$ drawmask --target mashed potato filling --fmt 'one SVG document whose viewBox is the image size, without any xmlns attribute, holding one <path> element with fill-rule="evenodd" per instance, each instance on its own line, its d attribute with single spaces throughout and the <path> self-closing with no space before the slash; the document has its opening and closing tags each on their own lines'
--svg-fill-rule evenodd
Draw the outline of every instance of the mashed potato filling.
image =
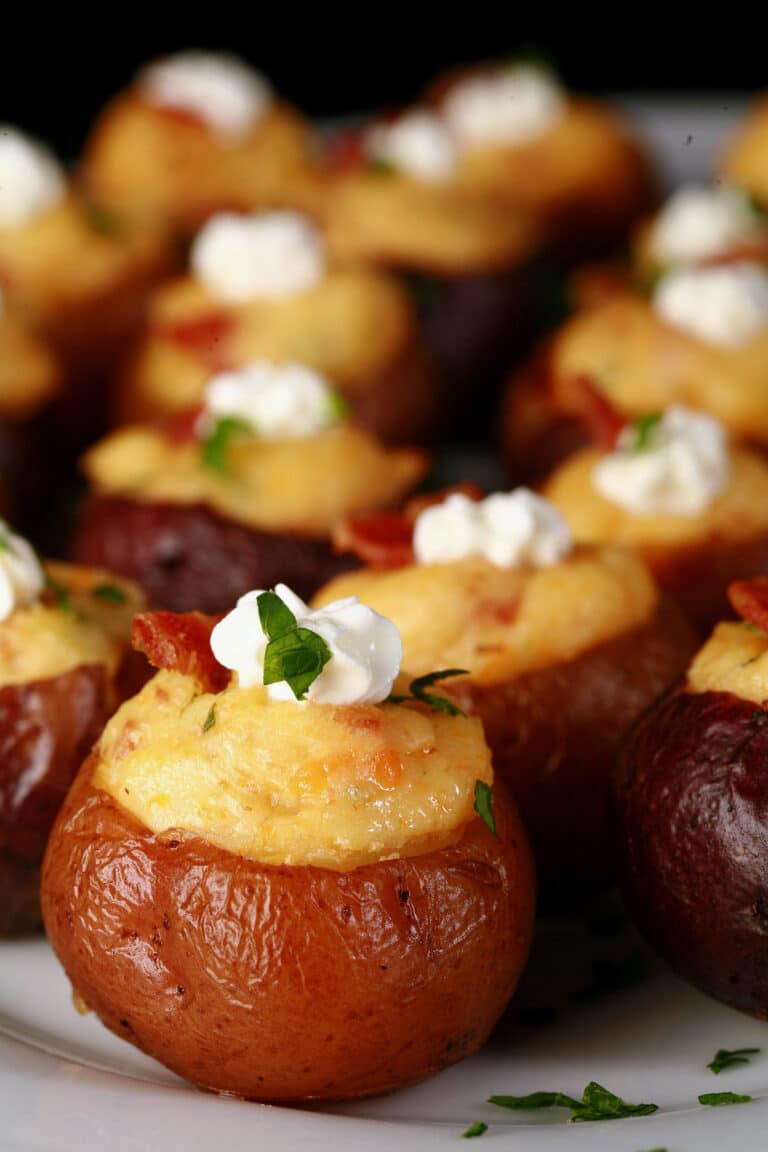
<svg viewBox="0 0 768 1152">
<path fill-rule="evenodd" d="M 421 676 L 436 668 L 455 667 L 467 669 L 477 683 L 496 684 L 528 671 L 569 660 L 594 646 L 647 623 L 656 611 L 657 595 L 654 582 L 642 560 L 613 548 L 598 551 L 581 548 L 552 568 L 498 568 L 479 558 L 446 564 L 416 565 L 385 571 L 366 569 L 343 575 L 326 586 L 313 600 L 314 607 L 347 595 L 359 595 L 363 602 L 397 624 L 404 644 L 404 666 Z"/>
<path fill-rule="evenodd" d="M 83 665 L 104 665 L 111 677 L 115 675 L 125 652 L 132 616 L 143 608 L 143 600 L 135 586 L 100 571 L 50 563 L 44 566 L 54 588 L 50 602 L 39 601 L 17 609 L 0 624 L 0 687 L 52 678 Z"/>
<path fill-rule="evenodd" d="M 747 622 L 723 622 L 717 625 L 709 639 L 696 655 L 688 671 L 687 691 L 694 694 L 709 692 L 726 692 L 763 706 L 768 699 L 768 635 Z"/>
<path fill-rule="evenodd" d="M 676 548 L 717 537 L 729 540 L 748 539 L 768 530 L 768 465 L 761 456 L 734 448 L 730 453 L 730 480 L 725 489 L 701 512 L 694 515 L 634 514 L 600 494 L 595 486 L 593 472 L 605 455 L 595 449 L 588 449 L 574 455 L 554 473 L 544 488 L 544 494 L 563 515 L 577 540 L 595 544 L 608 542 L 629 547 L 670 546 Z"/>
<path fill-rule="evenodd" d="M 473 814 L 475 781 L 492 782 L 490 757 L 479 720 L 400 705 L 326 705 L 269 700 L 264 687 L 231 687 L 218 694 L 200 693 L 195 681 L 176 671 L 162 671 L 112 717 L 101 738 L 94 782 L 155 834 L 190 832 L 229 852 L 272 865 L 312 865 L 343 871 L 383 859 L 422 854 L 456 841 Z"/>
<path fill-rule="evenodd" d="M 233 438 L 228 450 L 226 470 L 218 471 L 204 466 L 200 442 L 174 443 L 153 427 L 135 426 L 119 430 L 86 453 L 83 467 L 92 485 L 102 492 L 152 502 L 205 505 L 225 517 L 261 530 L 326 535 L 342 516 L 395 503 L 420 480 L 427 464 L 422 452 L 384 448 L 362 430 L 350 425 L 340 425 L 307 439 L 265 441 L 252 434 Z"/>
</svg>

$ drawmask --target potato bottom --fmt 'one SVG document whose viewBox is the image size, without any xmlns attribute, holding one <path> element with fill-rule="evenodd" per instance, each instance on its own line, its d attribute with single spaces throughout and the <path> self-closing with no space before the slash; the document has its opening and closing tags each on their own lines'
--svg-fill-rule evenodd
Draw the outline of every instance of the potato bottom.
<svg viewBox="0 0 768 1152">
<path fill-rule="evenodd" d="M 632 915 L 655 949 L 685 978 L 716 999 L 763 1019 L 768 1016 L 768 711 L 729 693 L 712 692 L 693 695 L 680 691 L 669 696 L 637 726 L 625 743 L 617 777 L 618 834 L 624 892 Z"/>
<path fill-rule="evenodd" d="M 482 718 L 496 773 L 505 779 L 518 803 L 533 846 L 541 888 L 546 895 L 567 895 L 578 889 L 590 889 L 612 879 L 615 873 L 613 823 L 610 810 L 611 774 L 619 740 L 642 712 L 684 672 L 697 646 L 697 634 L 675 606 L 664 602 L 653 619 L 643 626 L 598 645 L 570 661 L 525 673 L 503 684 L 483 685 L 466 679 L 446 688 L 465 710 Z"/>
<path fill-rule="evenodd" d="M 475 817 L 455 845 L 420 856 L 384 861 L 345 873 L 310 867 L 264 865 L 219 849 L 188 833 L 157 837 L 92 785 L 93 759 L 83 767 L 56 824 L 44 862 L 42 896 L 46 930 L 77 994 L 115 1032 L 200 1087 L 261 1100 L 343 1099 L 384 1092 L 424 1078 L 470 1054 L 483 1043 L 514 990 L 529 952 L 534 911 L 534 881 L 529 850 L 519 817 L 502 786 L 494 798 L 499 840 Z"/>
<path fill-rule="evenodd" d="M 128 498 L 94 495 L 85 501 L 72 547 L 73 558 L 80 564 L 104 568 L 133 580 L 142 587 L 151 606 L 179 612 L 198 610 L 213 614 L 229 611 L 239 596 L 255 588 L 271 588 L 278 582 L 286 583 L 303 598 L 308 600 L 318 587 L 340 573 L 360 565 L 354 557 L 337 555 L 327 538 L 263 532 L 225 519 L 202 505 L 146 503 Z"/>
</svg>

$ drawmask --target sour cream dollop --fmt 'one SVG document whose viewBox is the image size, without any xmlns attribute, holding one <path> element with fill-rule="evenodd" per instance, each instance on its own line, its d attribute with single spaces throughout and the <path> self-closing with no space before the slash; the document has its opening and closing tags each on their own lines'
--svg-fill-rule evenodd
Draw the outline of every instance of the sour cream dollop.
<svg viewBox="0 0 768 1152">
<path fill-rule="evenodd" d="M 0 520 L 0 620 L 6 620 L 17 607 L 25 606 L 37 600 L 45 586 L 45 574 L 36 553 L 29 543 L 22 537 L 15 534 L 5 522 Z"/>
<path fill-rule="evenodd" d="M 637 447 L 638 425 L 629 425 L 622 430 L 615 450 L 596 465 L 593 474 L 594 487 L 608 500 L 636 515 L 660 514 L 694 516 L 704 511 L 729 483 L 730 467 L 725 431 L 718 421 L 702 413 L 675 406 L 669 408 L 650 430 L 642 447 Z"/>
<path fill-rule="evenodd" d="M 287 210 L 243 215 L 224 213 L 215 215 L 202 228 L 193 242 L 190 259 L 193 274 L 214 297 L 225 302 L 240 302 L 251 299 L 288 296 L 309 290 L 322 279 L 325 273 L 325 249 L 319 233 L 311 222 L 299 214 Z"/>
<path fill-rule="evenodd" d="M 16 129 L 7 125 L 0 125 L 0 228 L 14 228 L 22 226 L 56 205 L 66 193 L 66 182 L 64 171 L 51 151 L 43 144 L 27 137 Z"/>
<path fill-rule="evenodd" d="M 758 236 L 763 230 L 747 198 L 742 191 L 734 188 L 689 186 L 679 189 L 666 203 L 656 218 L 652 228 L 651 243 L 655 257 L 663 264 L 687 264 L 699 262 L 727 251 Z"/>
<path fill-rule="evenodd" d="M 338 423 L 343 413 L 343 401 L 323 377 L 307 366 L 297 363 L 274 364 L 268 361 L 254 361 L 235 371 L 221 373 L 213 377 L 206 386 L 203 411 L 198 422 L 198 431 L 204 435 L 220 420 L 227 417 L 244 421 L 262 439 L 299 439 L 311 437 Z"/>
<path fill-rule="evenodd" d="M 759 264 L 745 262 L 731 265 L 674 270 L 662 277 L 653 294 L 653 305 L 657 313 L 669 323 L 709 343 L 726 347 L 737 347 L 749 342 L 768 327 L 768 273 Z"/>
<path fill-rule="evenodd" d="M 527 489 L 519 488 L 510 493 L 496 493 L 477 503 L 460 494 L 450 495 L 443 503 L 426 508 L 417 518 L 414 526 L 413 543 L 414 554 L 419 564 L 449 563 L 474 556 L 481 556 L 498 567 L 509 568 L 528 564 L 537 567 L 556 565 L 572 548 L 572 536 L 566 523 L 558 511 L 548 502 Z"/>
<path fill-rule="evenodd" d="M 518 64 L 489 73 L 472 76 L 452 86 L 442 105 L 443 115 L 449 127 L 464 147 L 503 146 L 525 143 L 544 133 L 563 115 L 565 104 L 563 91 L 552 74 L 544 69 L 525 64 Z"/>
<path fill-rule="evenodd" d="M 246 65 L 242 60 L 230 55 L 188 51 L 157 61 L 143 70 L 138 77 L 138 89 L 145 100 L 158 106 L 178 109 L 191 112 L 222 138 L 236 139 L 243 137 L 266 114 L 273 100 L 272 90 L 266 78 Z"/>
<path fill-rule="evenodd" d="M 401 637 L 395 624 L 364 605 L 355 596 L 336 600 L 317 610 L 312 610 L 284 584 L 278 584 L 274 591 L 294 616 L 298 625 L 319 635 L 330 649 L 331 657 L 307 690 L 307 699 L 317 703 L 332 704 L 378 703 L 386 699 L 399 672 L 403 653 Z M 256 590 L 242 596 L 234 609 L 215 626 L 211 635 L 211 649 L 218 662 L 237 673 L 239 686 L 246 687 L 263 684 L 265 653 L 268 641 L 260 622 L 258 599 L 263 592 Z M 294 693 L 287 681 L 266 686 L 270 698 L 276 700 L 296 700 Z"/>
<path fill-rule="evenodd" d="M 369 158 L 392 167 L 420 181 L 431 183 L 439 183 L 450 179 L 455 170 L 457 158 L 457 148 L 451 132 L 440 117 L 426 110 L 417 109 L 404 115 L 391 124 L 379 124 L 372 127 L 364 136 L 364 147 Z"/>
</svg>

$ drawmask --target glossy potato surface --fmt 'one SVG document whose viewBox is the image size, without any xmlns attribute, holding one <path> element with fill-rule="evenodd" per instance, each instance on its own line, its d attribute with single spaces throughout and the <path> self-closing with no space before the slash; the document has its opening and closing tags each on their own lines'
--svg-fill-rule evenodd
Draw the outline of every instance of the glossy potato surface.
<svg viewBox="0 0 768 1152">
<path fill-rule="evenodd" d="M 467 825 L 456 845 L 420 856 L 384 861 L 344 873 L 309 867 L 269 866 L 231 854 L 187 833 L 157 837 L 92 785 L 93 761 L 85 763 L 54 830 L 46 857 L 42 887 L 45 923 L 52 943 L 76 991 L 110 1029 L 201 1087 L 263 1100 L 339 1099 L 383 1092 L 423 1078 L 473 1052 L 483 1043 L 514 989 L 529 951 L 534 903 L 534 885 L 530 855 L 517 812 L 501 788 L 496 797 L 497 841 L 478 818 Z"/>
<path fill-rule="evenodd" d="M 104 665 L 83 665 L 50 679 L 0 687 L 0 935 L 31 930 L 39 926 L 39 869 L 48 834 L 69 786 L 107 718 L 115 698 Z"/>
<path fill-rule="evenodd" d="M 656 950 L 688 980 L 719 1000 L 764 1019 L 768 1017 L 768 711 L 736 696 L 721 692 L 690 694 L 677 691 L 646 716 L 625 745 L 617 776 L 618 832 L 625 895 L 634 918 Z"/>
</svg>

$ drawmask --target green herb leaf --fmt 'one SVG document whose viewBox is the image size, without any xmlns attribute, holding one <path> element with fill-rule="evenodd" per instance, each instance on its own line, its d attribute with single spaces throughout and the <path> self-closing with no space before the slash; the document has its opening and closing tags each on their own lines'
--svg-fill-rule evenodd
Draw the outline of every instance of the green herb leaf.
<svg viewBox="0 0 768 1152">
<path fill-rule="evenodd" d="M 469 1126 L 462 1134 L 462 1138 L 472 1138 L 481 1136 L 487 1131 L 488 1125 L 481 1121 L 476 1121 Z"/>
<path fill-rule="evenodd" d="M 230 443 L 238 435 L 251 433 L 253 430 L 247 422 L 241 419 L 227 416 L 218 420 L 211 431 L 202 443 L 201 459 L 204 466 L 214 471 L 222 473 L 227 472 L 227 459 Z"/>
<path fill-rule="evenodd" d="M 714 1074 L 718 1074 L 722 1071 L 735 1066 L 749 1064 L 751 1056 L 759 1054 L 762 1051 L 758 1048 L 744 1048 L 735 1050 L 719 1049 L 712 1060 L 706 1065 Z"/>
<path fill-rule="evenodd" d="M 112 211 L 92 201 L 88 201 L 82 206 L 87 225 L 94 233 L 105 236 L 119 236 L 122 231 L 122 224 L 118 216 Z"/>
<path fill-rule="evenodd" d="M 651 413 L 635 421 L 632 427 L 633 436 L 632 447 L 632 451 L 637 452 L 641 452 L 649 450 L 652 445 L 653 434 L 662 419 L 662 413 Z"/>
<path fill-rule="evenodd" d="M 113 603 L 124 603 L 127 598 L 126 593 L 119 586 L 112 584 L 101 584 L 91 589 L 91 595 L 106 602 Z"/>
<path fill-rule="evenodd" d="M 261 626 L 269 640 L 264 654 L 264 685 L 287 682 L 297 700 L 303 700 L 309 687 L 320 674 L 331 657 L 331 650 L 321 636 L 307 628 L 297 626 L 296 619 L 277 594 L 271 591 L 260 594 L 257 601 Z"/>
<path fill-rule="evenodd" d="M 330 391 L 328 398 L 328 407 L 330 418 L 338 423 L 346 419 L 349 413 L 349 403 L 345 397 L 336 391 Z"/>
<path fill-rule="evenodd" d="M 493 835 L 497 835 L 494 812 L 493 811 L 493 787 L 480 780 L 476 780 L 474 791 L 474 802 L 473 806 L 475 811 L 481 818 Z"/>
<path fill-rule="evenodd" d="M 210 708 L 202 728 L 202 732 L 205 733 L 215 726 L 216 722 L 215 702 Z"/>
<path fill-rule="evenodd" d="M 72 611 L 71 594 L 69 588 L 46 573 L 45 581 L 47 590 L 51 593 L 56 607 L 63 611 L 68 612 Z"/>
<path fill-rule="evenodd" d="M 730 1092 L 720 1092 L 718 1093 L 706 1093 L 698 1096 L 698 1100 L 700 1104 L 713 1107 L 746 1103 L 752 1100 L 751 1095 L 742 1095 Z"/>
<path fill-rule="evenodd" d="M 396 695 L 389 695 L 387 702 L 392 703 L 399 703 L 412 699 L 428 704 L 433 711 L 454 715 L 464 715 L 463 711 L 449 699 L 426 692 L 426 688 L 443 679 L 454 676 L 468 674 L 466 669 L 449 669 L 434 672 L 415 679 L 409 684 L 410 696 Z"/>
<path fill-rule="evenodd" d="M 649 1115 L 657 1110 L 657 1105 L 643 1103 L 637 1104 L 627 1103 L 593 1080 L 585 1087 L 581 1102 L 560 1092 L 537 1092 L 525 1097 L 503 1096 L 491 1096 L 488 1101 L 504 1108 L 523 1110 L 551 1107 L 564 1107 L 571 1111 L 570 1121 L 575 1122 L 598 1121 Z"/>
</svg>

